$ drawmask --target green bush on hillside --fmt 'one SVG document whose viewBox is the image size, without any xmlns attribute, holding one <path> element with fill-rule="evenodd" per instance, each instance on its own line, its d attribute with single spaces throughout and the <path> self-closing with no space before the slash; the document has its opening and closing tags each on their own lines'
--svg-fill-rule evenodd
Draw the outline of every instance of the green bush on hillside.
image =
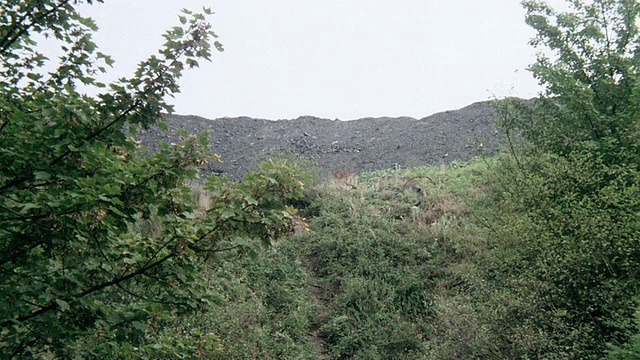
<svg viewBox="0 0 640 360">
<path fill-rule="evenodd" d="M 566 358 L 603 358 L 608 343 L 618 344 L 627 340 L 635 329 L 633 314 L 637 308 L 640 250 L 640 198 L 638 194 L 640 183 L 640 122 L 638 115 L 640 109 L 638 65 L 640 61 L 639 2 L 596 0 L 571 2 L 572 12 L 557 13 L 542 1 L 524 1 L 528 22 L 538 33 L 531 43 L 545 48 L 553 54 L 547 57 L 542 53 L 531 69 L 534 75 L 548 90 L 530 105 L 509 98 L 497 103 L 499 123 L 508 135 L 510 159 L 496 170 L 492 205 L 509 208 L 513 215 L 504 214 L 494 227 L 502 226 L 495 241 L 505 260 L 500 275 L 503 286 L 518 283 L 535 312 L 512 315 L 510 322 L 528 322 L 545 340 L 543 346 L 529 357 Z"/>
<path fill-rule="evenodd" d="M 302 196 L 305 180 L 294 167 L 281 162 L 265 162 L 259 171 L 238 184 L 215 176 L 207 181 L 212 203 L 205 213 L 198 213 L 186 181 L 195 179 L 199 165 L 219 159 L 207 150 L 206 134 L 192 135 L 173 147 L 162 143 L 160 151 L 145 157 L 134 138 L 138 130 L 157 124 L 161 126 L 163 113 L 173 110 L 163 99 L 180 91 L 177 83 L 184 69 L 198 66 L 198 60 L 209 59 L 213 49 L 223 50 L 205 17 L 212 13 L 206 8 L 202 14 L 183 11 L 179 25 L 166 32 L 164 48 L 141 63 L 131 79 L 120 79 L 107 87 L 93 78 L 113 63 L 110 57 L 99 52 L 90 37 L 97 28 L 93 21 L 76 13 L 77 1 L 3 1 L 0 19 L 0 234 L 0 353 L 9 358 L 43 357 L 74 358 L 159 358 L 192 357 L 218 351 L 220 341 L 216 333 L 175 333 L 159 339 L 158 330 L 178 317 L 214 304 L 215 296 L 200 276 L 204 260 L 225 249 L 220 244 L 231 239 L 230 248 L 248 251 L 255 242 L 268 245 L 293 230 L 293 224 L 302 220 L 289 204 Z M 36 39 L 60 42 L 62 53 L 58 64 L 53 64 L 37 49 Z M 94 98 L 80 92 L 84 86 L 99 92 Z"/>
</svg>

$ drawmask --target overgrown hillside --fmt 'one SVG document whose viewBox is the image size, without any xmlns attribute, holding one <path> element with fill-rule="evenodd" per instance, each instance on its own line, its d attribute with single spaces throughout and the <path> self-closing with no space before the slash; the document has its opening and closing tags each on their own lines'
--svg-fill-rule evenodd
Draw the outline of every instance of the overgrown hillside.
<svg viewBox="0 0 640 360">
<path fill-rule="evenodd" d="M 503 156 L 441 166 L 388 170 L 358 175 L 339 173 L 308 188 L 304 199 L 296 203 L 309 223 L 309 231 L 299 230 L 270 248 L 254 247 L 220 253 L 205 269 L 208 285 L 217 294 L 219 303 L 193 316 L 162 324 L 167 337 L 186 331 L 211 335 L 208 356 L 217 359 L 257 358 L 270 359 L 527 359 L 603 358 L 612 342 L 632 334 L 634 299 L 623 291 L 621 276 L 597 281 L 584 276 L 589 256 L 559 251 L 560 244 L 544 237 L 544 230 L 537 228 L 531 212 L 520 204 L 528 192 L 512 188 L 514 179 L 505 180 L 505 172 L 517 171 L 511 158 Z M 590 294 L 571 294 L 574 304 L 565 301 L 567 286 L 575 286 L 590 280 Z M 608 310 L 599 317 L 582 318 L 580 311 Z M 600 299 L 590 310 L 579 304 L 599 295 Z M 617 334 L 605 330 L 618 328 Z"/>
<path fill-rule="evenodd" d="M 199 180 L 200 169 L 221 159 L 208 148 L 208 134 L 190 135 L 176 144 L 161 144 L 151 153 L 134 138 L 140 131 L 163 123 L 163 112 L 172 109 L 163 99 L 175 93 L 183 70 L 209 58 L 212 49 L 223 50 L 206 18 L 212 10 L 194 13 L 184 9 L 179 25 L 166 32 L 164 48 L 141 63 L 133 77 L 106 86 L 93 77 L 113 62 L 90 40 L 96 24 L 76 13 L 77 2 L 47 0 L 31 2 L 8 1 L 0 20 L 0 244 L 0 358 L 17 359 L 195 359 L 639 359 L 640 343 L 637 314 L 640 307 L 640 2 L 627 0 L 570 1 L 568 12 L 558 12 L 542 1 L 523 0 L 527 21 L 538 33 L 531 43 L 543 49 L 530 71 L 548 90 L 531 104 L 516 98 L 495 101 L 496 124 L 504 134 L 504 148 L 495 156 L 429 167 L 394 163 L 391 170 L 353 174 L 339 167 L 327 178 L 306 158 L 287 151 L 272 153 L 239 181 L 215 175 Z M 59 40 L 64 55 L 53 65 L 35 48 L 36 38 Z M 96 88 L 98 96 L 83 95 L 80 84 Z M 371 145 L 388 162 L 383 146 Z M 314 143 L 302 140 L 300 150 Z"/>
<path fill-rule="evenodd" d="M 493 290 L 485 281 L 484 261 L 488 255 L 487 242 L 478 224 L 484 219 L 478 200 L 485 196 L 481 185 L 488 171 L 486 162 L 477 160 L 469 164 L 456 163 L 446 166 L 383 171 L 356 176 L 343 172 L 308 189 L 305 199 L 298 203 L 309 224 L 309 232 L 301 230 L 268 249 L 253 247 L 251 251 L 220 253 L 205 269 L 209 286 L 218 295 L 219 305 L 204 309 L 202 313 L 163 324 L 164 332 L 168 334 L 185 331 L 211 335 L 210 357 L 223 359 L 252 358 L 358 359 L 480 358 L 500 358 L 506 354 L 501 347 L 507 345 L 491 320 L 497 304 L 486 303 Z"/>
</svg>

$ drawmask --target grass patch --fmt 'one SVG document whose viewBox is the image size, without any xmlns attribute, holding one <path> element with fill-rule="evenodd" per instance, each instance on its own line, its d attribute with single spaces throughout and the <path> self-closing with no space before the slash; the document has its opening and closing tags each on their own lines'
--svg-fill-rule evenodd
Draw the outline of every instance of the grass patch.
<svg viewBox="0 0 640 360">
<path fill-rule="evenodd" d="M 217 306 L 204 308 L 197 316 L 185 316 L 163 323 L 164 338 L 193 331 L 208 342 L 203 356 L 218 359 L 256 358 L 275 359 L 443 359 L 563 358 L 590 353 L 581 337 L 594 331 L 587 322 L 577 322 L 565 308 L 549 306 L 558 292 L 557 280 L 540 277 L 542 267 L 534 267 L 535 244 L 529 240 L 535 228 L 518 201 L 522 201 L 503 172 L 509 170 L 498 157 L 453 164 L 380 171 L 358 175 L 342 172 L 317 183 L 298 204 L 307 218 L 310 232 L 300 231 L 269 248 L 257 247 L 243 253 L 225 252 L 216 255 L 202 270 L 210 289 L 219 299 Z M 195 198 L 202 211 L 206 210 L 207 193 L 197 188 Z M 625 348 L 612 346 L 614 355 L 624 353 Z"/>
</svg>

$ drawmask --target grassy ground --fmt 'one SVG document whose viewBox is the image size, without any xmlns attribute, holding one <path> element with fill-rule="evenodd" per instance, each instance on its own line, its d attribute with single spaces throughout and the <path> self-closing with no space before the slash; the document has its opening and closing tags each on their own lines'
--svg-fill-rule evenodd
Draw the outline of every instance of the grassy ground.
<svg viewBox="0 0 640 360">
<path fill-rule="evenodd" d="M 370 173 L 355 177 L 334 178 L 318 190 L 319 215 L 311 220 L 312 233 L 302 238 L 299 245 L 305 255 L 307 269 L 314 280 L 323 290 L 319 297 L 324 306 L 316 321 L 329 358 L 452 358 L 484 356 L 490 345 L 481 340 L 483 330 L 476 319 L 469 292 L 475 291 L 479 283 L 476 267 L 485 245 L 479 233 L 470 205 L 481 195 L 474 184 L 483 174 L 487 164 L 477 161 L 471 164 L 457 163 L 442 167 L 426 167 Z"/>
<path fill-rule="evenodd" d="M 183 320 L 188 328 L 215 335 L 217 346 L 212 357 L 224 359 L 255 358 L 349 359 L 395 359 L 494 358 L 496 341 L 480 313 L 488 290 L 478 269 L 486 255 L 486 242 L 480 229 L 481 214 L 474 214 L 474 206 L 484 194 L 477 185 L 483 181 L 487 168 L 487 163 L 477 160 L 468 164 L 456 163 L 444 166 L 390 170 L 353 176 L 347 173 L 336 174 L 308 191 L 308 197 L 303 209 L 312 231 L 287 238 L 270 249 L 256 249 L 256 256 L 238 259 L 235 253 L 221 254 L 206 271 L 212 289 L 220 294 L 220 305 L 201 316 Z"/>
<path fill-rule="evenodd" d="M 561 298 L 552 280 L 544 280 L 545 268 L 533 269 L 521 264 L 529 264 L 527 239 L 536 239 L 528 219 L 515 204 L 514 194 L 506 193 L 496 179 L 499 160 L 495 158 L 447 165 L 381 171 L 354 176 L 343 171 L 309 189 L 305 201 L 296 204 L 307 218 L 310 230 L 286 238 L 268 249 L 256 247 L 253 255 L 240 257 L 232 252 L 221 253 L 203 270 L 213 291 L 219 295 L 219 306 L 208 309 L 198 316 L 181 318 L 181 323 L 167 328 L 167 332 L 186 331 L 210 334 L 207 357 L 219 359 L 427 359 L 587 358 L 577 354 L 597 354 L 588 358 L 602 358 L 602 350 L 591 351 L 581 338 L 590 331 L 553 302 Z M 508 171 L 498 176 L 508 182 Z"/>
</svg>

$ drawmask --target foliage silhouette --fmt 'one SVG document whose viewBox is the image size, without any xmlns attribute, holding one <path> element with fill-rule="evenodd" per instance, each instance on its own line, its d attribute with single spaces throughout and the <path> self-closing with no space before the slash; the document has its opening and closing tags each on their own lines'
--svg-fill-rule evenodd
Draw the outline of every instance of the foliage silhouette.
<svg viewBox="0 0 640 360">
<path fill-rule="evenodd" d="M 222 178 L 210 177 L 211 209 L 196 217 L 190 189 L 184 182 L 197 176 L 197 166 L 220 159 L 206 149 L 206 134 L 192 135 L 176 146 L 164 145 L 162 150 L 145 157 L 134 138 L 139 129 L 162 123 L 162 113 L 173 111 L 164 99 L 179 91 L 178 81 L 185 69 L 198 66 L 198 60 L 210 60 L 212 49 L 223 50 L 206 18 L 212 12 L 205 8 L 203 14 L 183 10 L 179 25 L 166 32 L 164 48 L 141 63 L 133 77 L 105 85 L 93 77 L 114 63 L 109 56 L 99 52 L 90 35 L 98 29 L 91 19 L 80 16 L 75 8 L 79 1 L 60 0 L 26 1 L 4 0 L 0 26 L 0 351 L 6 358 L 53 355 L 60 357 L 107 357 L 113 344 L 131 343 L 130 351 L 152 345 L 144 343 L 141 334 L 153 330 L 158 319 L 207 306 L 215 298 L 198 276 L 202 260 L 221 250 L 219 244 L 222 239 L 235 238 L 235 249 L 243 250 L 255 239 L 267 244 L 287 232 L 298 217 L 287 202 L 300 196 L 304 184 L 293 167 L 283 162 L 270 162 L 238 184 Z M 177 337 L 169 348 L 182 356 L 207 353 L 206 346 L 215 347 L 210 335 L 202 334 L 200 338 Z M 44 69 L 52 62 L 39 52 L 35 38 L 58 42 L 63 52 L 52 72 Z M 91 97 L 79 90 L 89 87 L 101 93 Z"/>
</svg>

